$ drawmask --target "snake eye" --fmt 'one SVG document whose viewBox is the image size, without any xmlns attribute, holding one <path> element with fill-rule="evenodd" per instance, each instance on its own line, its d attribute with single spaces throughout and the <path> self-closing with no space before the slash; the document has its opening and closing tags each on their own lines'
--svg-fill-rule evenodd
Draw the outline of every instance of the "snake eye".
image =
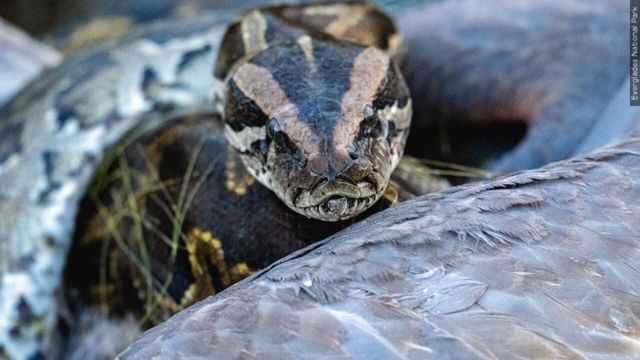
<svg viewBox="0 0 640 360">
<path fill-rule="evenodd" d="M 376 115 L 373 109 L 370 105 L 366 105 L 363 111 L 363 115 L 365 119 L 370 118 Z"/>
<path fill-rule="evenodd" d="M 266 128 L 267 139 L 266 142 L 269 143 L 274 142 L 277 148 L 284 152 L 291 154 L 297 154 L 299 150 L 292 140 L 289 137 L 277 119 L 271 118 L 267 121 Z"/>
<path fill-rule="evenodd" d="M 265 161 L 266 161 L 268 155 L 269 145 L 268 141 L 266 139 L 263 139 L 256 141 L 251 144 L 251 149 L 254 154 L 260 157 Z"/>
<path fill-rule="evenodd" d="M 278 132 L 282 132 L 283 131 L 282 127 L 278 121 L 274 118 L 270 118 L 267 122 L 266 127 L 266 132 L 268 137 L 270 138 L 274 138 Z"/>
<path fill-rule="evenodd" d="M 382 124 L 377 114 L 371 106 L 367 105 L 363 111 L 363 119 L 360 126 L 360 130 L 361 134 L 370 137 L 377 137 L 381 134 Z"/>
</svg>

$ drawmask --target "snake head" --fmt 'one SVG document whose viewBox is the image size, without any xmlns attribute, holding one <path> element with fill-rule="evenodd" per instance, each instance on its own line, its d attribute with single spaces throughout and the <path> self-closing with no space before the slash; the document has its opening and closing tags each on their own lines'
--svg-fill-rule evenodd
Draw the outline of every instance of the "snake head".
<svg viewBox="0 0 640 360">
<path fill-rule="evenodd" d="M 309 44 L 295 43 L 269 48 L 248 59 L 234 68 L 227 82 L 226 102 L 224 107 L 227 135 L 233 147 L 238 150 L 247 168 L 261 183 L 269 188 L 293 210 L 308 217 L 326 221 L 337 221 L 352 217 L 364 211 L 378 200 L 386 188 L 390 175 L 402 155 L 411 117 L 411 103 L 407 87 L 396 65 L 385 52 L 374 47 L 359 46 L 349 43 L 315 40 Z"/>
</svg>

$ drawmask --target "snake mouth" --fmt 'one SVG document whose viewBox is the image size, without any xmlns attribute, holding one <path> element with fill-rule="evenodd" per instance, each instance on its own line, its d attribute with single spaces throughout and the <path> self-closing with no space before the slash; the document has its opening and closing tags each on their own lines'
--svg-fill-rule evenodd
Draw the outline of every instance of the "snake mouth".
<svg viewBox="0 0 640 360">
<path fill-rule="evenodd" d="M 375 202 L 379 196 L 376 185 L 371 182 L 367 181 L 356 184 L 340 181 L 324 181 L 319 185 L 314 187 L 310 190 L 303 190 L 299 192 L 294 202 L 296 209 L 306 216 L 326 221 L 336 221 L 352 217 L 360 213 L 365 210 Z"/>
<path fill-rule="evenodd" d="M 300 208 L 306 216 L 317 219 L 327 221 L 337 221 L 346 219 L 355 216 L 359 214 L 374 204 L 378 197 L 376 194 L 368 197 L 358 198 L 353 198 L 341 196 L 331 196 L 325 201 L 315 206 Z"/>
</svg>

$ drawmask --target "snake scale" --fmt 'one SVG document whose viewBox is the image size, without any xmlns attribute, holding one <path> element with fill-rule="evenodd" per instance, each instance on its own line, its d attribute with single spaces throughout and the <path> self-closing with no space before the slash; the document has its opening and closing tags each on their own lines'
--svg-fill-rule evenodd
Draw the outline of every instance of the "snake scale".
<svg viewBox="0 0 640 360">
<path fill-rule="evenodd" d="M 213 106 L 217 100 L 209 91 L 210 83 L 198 74 L 213 69 L 214 56 L 226 24 L 224 13 L 208 18 L 204 16 L 189 22 L 148 29 L 122 40 L 118 40 L 70 60 L 62 67 L 44 77 L 14 101 L 5 111 L 15 115 L 9 116 L 0 133 L 2 148 L 0 159 L 2 163 L 0 174 L 11 174 L 11 179 L 7 176 L 0 177 L 3 193 L 2 213 L 14 217 L 0 222 L 0 228 L 9 240 L 2 244 L 4 253 L 9 254 L 1 265 L 4 270 L 0 290 L 3 296 L 0 308 L 9 315 L 8 320 L 1 324 L 0 343 L 8 354 L 32 354 L 50 344 L 56 308 L 52 294 L 58 289 L 62 264 L 55 261 L 51 254 L 59 254 L 63 259 L 68 248 L 75 214 L 73 207 L 78 203 L 82 191 L 88 184 L 92 171 L 106 149 L 116 142 L 137 123 L 143 114 L 145 123 L 161 122 L 166 118 L 199 113 L 209 113 L 215 110 Z M 600 39 L 603 50 L 612 49 L 614 44 L 608 37 L 607 29 L 618 29 L 608 16 L 609 12 L 602 7 L 581 6 L 578 2 L 560 5 L 544 2 L 536 6 L 527 5 L 523 2 L 516 2 L 511 6 L 505 6 L 512 16 L 522 21 L 514 21 L 513 33 L 517 39 L 533 25 L 525 20 L 531 12 L 542 17 L 536 21 L 546 24 L 544 15 L 548 15 L 551 10 L 553 20 L 575 20 L 577 15 L 596 19 L 598 24 L 608 25 L 594 28 L 599 37 L 590 35 L 576 38 L 567 51 L 560 51 L 565 57 L 558 57 L 557 62 L 569 61 L 574 57 L 581 58 L 594 75 L 586 78 L 585 83 L 593 83 L 593 79 L 604 80 L 597 90 L 585 96 L 572 96 L 570 87 L 562 86 L 578 75 L 571 73 L 562 77 L 562 66 L 557 68 L 561 72 L 547 75 L 532 83 L 528 90 L 514 91 L 520 88 L 517 81 L 504 83 L 500 86 L 490 85 L 502 90 L 496 92 L 489 88 L 480 88 L 465 98 L 469 100 L 466 104 L 457 105 L 447 101 L 456 98 L 450 95 L 457 92 L 444 87 L 439 96 L 433 93 L 433 85 L 447 78 L 447 71 L 460 71 L 462 82 L 472 83 L 483 80 L 476 71 L 487 63 L 491 64 L 491 58 L 480 58 L 475 67 L 459 61 L 460 67 L 447 67 L 423 58 L 408 56 L 409 63 L 405 73 L 412 89 L 420 89 L 421 84 L 430 83 L 432 87 L 418 93 L 428 95 L 424 104 L 418 107 L 417 114 L 430 114 L 424 118 L 430 120 L 438 107 L 432 102 L 443 96 L 446 100 L 438 112 L 445 117 L 461 117 L 467 112 L 472 112 L 477 121 L 495 116 L 506 120 L 517 119 L 538 118 L 529 134 L 545 128 L 560 128 L 568 132 L 569 143 L 576 143 L 596 120 L 608 101 L 606 95 L 613 93 L 624 79 L 624 75 L 609 70 L 621 60 L 615 51 L 610 52 L 616 56 L 602 60 L 592 57 L 585 57 L 583 53 L 573 50 L 581 45 L 583 40 Z M 344 298 L 338 287 L 334 291 L 323 285 L 331 283 L 324 275 L 326 271 L 320 269 L 313 275 L 307 275 L 303 272 L 295 272 L 290 276 L 274 275 L 268 281 L 282 281 L 284 292 L 279 287 L 261 290 L 269 294 L 263 304 L 268 305 L 274 290 L 288 306 L 294 305 L 297 300 L 289 298 L 289 290 L 296 292 L 304 288 L 311 302 L 340 304 Z M 528 135 L 512 157 L 504 158 L 491 166 L 495 168 L 508 168 L 514 166 L 536 166 L 552 157 L 563 158 L 573 146 L 561 146 L 562 151 L 554 152 L 560 144 Z M 321 150 L 330 155 L 326 162 L 309 157 L 309 165 L 313 173 L 322 176 L 320 186 L 340 178 L 335 166 L 349 157 L 353 160 L 360 159 L 367 151 L 356 154 L 340 153 L 325 143 Z M 411 204 L 391 210 L 386 217 L 376 217 L 371 221 L 380 225 L 379 229 L 395 229 L 399 226 L 397 234 L 407 234 L 406 230 L 402 230 L 403 224 L 414 226 L 411 219 L 429 218 L 419 205 Z M 269 186 L 269 179 L 257 174 L 264 169 L 264 163 L 253 164 L 245 157 L 266 154 L 260 142 L 265 135 L 245 132 L 242 137 L 231 141 L 235 148 L 245 155 L 243 160 L 253 174 L 262 182 Z M 385 284 L 397 275 L 399 280 L 406 272 L 404 260 L 398 262 L 398 269 L 392 266 L 381 272 L 370 256 L 361 269 L 361 275 L 353 277 L 349 274 L 345 281 L 363 276 L 366 285 L 381 281 Z M 341 197 L 353 196 L 353 191 L 340 187 L 329 188 L 333 193 L 319 197 L 320 203 L 327 201 L 326 206 L 314 213 L 326 217 L 328 213 L 343 216 L 354 205 Z M 434 41 L 416 42 L 418 31 L 410 32 L 411 17 L 406 15 L 407 19 L 403 33 L 407 34 L 409 47 L 421 48 L 423 56 L 432 52 L 457 56 L 464 54 L 464 48 L 455 49 L 447 48 L 444 42 L 438 42 L 437 30 Z M 384 101 L 381 107 L 375 106 L 363 107 L 362 114 L 365 119 L 389 111 L 397 112 L 406 101 L 390 99 L 393 101 Z M 157 334 L 168 329 L 193 314 L 198 314 L 203 305 L 199 305 L 176 318 L 154 332 L 147 334 L 139 344 L 145 344 Z M 521 239 L 538 238 L 542 233 L 533 228 L 526 230 L 529 222 L 524 222 L 521 234 L 516 230 L 505 235 L 502 242 L 512 244 L 511 239 Z M 331 243 L 341 242 L 348 247 L 349 243 L 344 236 L 356 239 L 367 232 L 368 222 L 357 226 L 344 233 Z M 218 297 L 222 302 L 255 290 L 250 281 Z M 448 10 L 453 12 L 466 4 L 435 6 L 432 10 L 434 25 L 438 23 L 436 19 L 444 20 Z M 205 350 L 187 346 L 182 348 L 170 337 L 181 333 L 170 330 L 161 337 L 171 339 L 165 344 L 176 351 L 186 353 Z M 559 105 L 563 96 L 582 105 L 583 111 L 567 116 L 566 108 Z M 343 258 L 340 251 L 334 252 L 335 259 L 347 261 L 333 269 L 339 273 L 346 263 L 357 264 L 358 251 L 355 247 L 352 254 Z M 479 43 L 484 43 L 493 33 L 479 31 L 477 37 L 472 37 L 468 42 L 460 41 L 461 45 L 469 45 L 470 52 Z M 507 56 L 494 63 L 503 65 L 490 68 L 488 78 L 519 61 Z M 270 130 L 264 129 L 273 136 L 291 124 L 295 127 L 298 122 L 294 121 L 283 125 L 267 117 L 261 121 L 267 120 Z M 388 73 L 390 61 L 387 55 L 373 50 L 365 57 L 381 63 Z M 548 173 L 550 179 L 571 179 L 573 175 L 562 175 L 562 168 L 551 168 L 547 172 L 543 170 L 539 178 L 543 179 Z M 511 204 L 493 210 L 507 209 L 528 204 L 530 193 L 517 197 Z M 236 75 L 231 77 L 242 89 L 242 93 L 247 94 L 254 83 Z M 538 71 L 546 63 L 526 56 L 536 54 L 524 51 L 523 58 L 531 63 L 530 71 Z M 522 160 L 527 149 L 540 149 L 541 144 L 549 145 L 533 160 Z M 481 286 L 470 282 L 468 287 L 462 287 L 476 294 L 470 298 L 477 299 L 482 295 Z M 504 180 L 505 184 L 525 184 L 530 181 L 528 175 L 523 175 L 521 179 Z M 162 345 L 147 349 L 134 344 L 133 351 L 164 351 Z M 460 23 L 482 29 L 482 23 L 474 23 L 474 16 Z M 490 247 L 497 234 L 486 234 L 478 240 L 486 241 Z M 354 309 L 336 309 L 334 315 L 347 316 L 346 320 Z M 479 55 L 496 55 L 505 50 L 489 48 Z M 618 156 L 616 151 L 595 158 L 595 162 Z M 376 186 L 375 198 L 382 196 L 380 181 L 369 181 Z M 267 145 L 266 157 L 278 157 L 278 149 L 273 150 Z M 351 344 L 347 341 L 347 346 L 357 346 L 346 350 L 352 354 L 366 344 Z M 571 127 L 580 117 L 586 126 L 580 130 Z M 288 111 L 280 114 L 283 118 L 296 119 L 291 117 L 293 107 L 288 105 Z M 427 345 L 412 342 L 415 351 L 428 349 Z M 326 106 L 325 111 L 335 105 L 329 101 L 325 103 L 314 103 L 316 107 Z M 261 72 L 259 66 L 248 66 L 250 75 Z M 257 104 L 264 114 L 274 104 Z M 248 307 L 256 302 L 248 299 L 237 300 L 239 304 L 246 303 Z M 564 36 L 557 39 L 567 39 L 561 28 L 550 27 L 552 32 L 557 31 Z M 471 195 L 495 189 L 489 185 L 478 192 L 470 191 Z M 629 319 L 627 312 L 623 309 L 617 319 Z M 389 127 L 381 123 L 382 134 L 389 135 Z M 304 39 L 296 45 L 301 49 L 309 48 Z M 470 304 L 451 304 L 460 311 Z M 228 122 L 227 128 L 236 131 L 242 129 Z M 577 168 L 575 172 L 586 175 L 588 168 Z M 261 339 L 260 344 L 268 345 L 271 341 L 265 341 L 264 334 L 257 337 Z M 376 231 L 371 229 L 372 245 L 376 243 Z M 525 76 L 527 72 L 517 68 L 513 73 Z M 434 279 L 449 279 L 446 271 Z M 527 47 L 527 43 L 511 44 L 507 41 L 507 45 Z M 301 254 L 314 252 L 313 248 L 291 258 L 296 260 Z M 96 79 L 99 87 L 91 87 L 91 79 Z M 277 194 L 287 202 L 285 190 Z M 539 38 L 527 38 L 534 44 L 539 44 Z M 424 78 L 430 74 L 439 74 L 440 78 Z M 383 294 L 370 288 L 373 297 Z M 81 133 L 83 141 L 71 142 Z M 437 204 L 442 195 L 429 199 Z M 392 316 L 373 311 L 373 316 Z M 247 350 L 258 343 L 254 343 L 248 348 L 244 345 L 236 347 Z M 43 100 L 34 104 L 29 100 L 34 98 Z M 390 174 L 389 170 L 382 178 L 384 183 Z M 421 61 L 423 68 L 411 66 Z M 275 314 L 277 309 L 273 308 L 265 313 Z M 256 106 L 250 102 L 244 101 L 244 106 Z M 293 208 L 297 203 L 289 201 L 287 205 Z M 438 46 L 442 46 L 446 51 L 438 52 Z M 444 65 L 451 60 L 443 56 Z M 455 228 L 449 231 L 459 231 L 459 235 L 465 232 Z M 82 71 L 70 72 L 65 69 L 77 69 Z M 45 288 L 37 284 L 53 284 Z M 338 136 L 331 140 L 345 141 Z M 271 167 L 268 172 L 273 174 L 276 169 Z M 91 94 L 89 98 L 95 101 L 87 101 L 86 94 Z M 384 235 L 380 240 L 380 244 L 385 244 Z M 500 2 L 493 1 L 491 5 L 498 6 Z M 428 71 L 430 66 L 440 71 Z M 303 195 L 312 200 L 313 194 Z M 377 122 L 373 121 L 373 128 L 378 128 Z M 251 280 L 260 279 L 265 272 Z M 357 325 L 361 320 L 351 318 Z M 47 176 L 41 177 L 36 176 L 41 172 Z M 292 311 L 291 315 L 298 316 L 297 311 Z M 558 121 L 541 121 L 546 118 Z M 544 93 L 552 94 L 546 97 L 540 95 Z M 341 303 L 358 305 L 349 301 Z M 11 323 L 21 323 L 17 328 Z M 263 328 L 258 323 L 255 330 Z M 398 161 L 391 157 L 391 164 Z M 190 318 L 190 324 L 198 323 Z M 408 326 L 405 330 L 409 331 L 414 327 Z M 231 113 L 227 103 L 226 112 Z M 310 153 L 303 148 L 305 156 Z M 396 346 L 397 351 L 406 351 Z M 16 220 L 20 220 L 20 225 L 16 226 Z M 341 329 L 336 335 L 345 333 Z M 279 321 L 283 321 L 288 317 L 284 316 Z M 256 24 L 248 24 L 249 29 Z M 467 234 L 475 234 L 471 229 Z M 298 280 L 303 285 L 295 285 Z M 403 316 L 413 316 L 405 312 Z M 233 327 L 237 323 L 227 323 Z M 254 154 L 247 153 L 250 148 Z M 386 333 L 378 336 L 388 337 Z M 254 140 L 246 143 L 247 138 Z M 294 282 L 288 287 L 289 280 Z M 344 170 L 350 166 L 341 166 Z M 411 84 L 418 81 L 418 86 Z M 274 111 L 283 110 L 275 107 Z M 48 251 L 35 250 L 44 248 Z M 368 314 L 363 309 L 361 314 Z M 493 84 L 489 81 L 481 83 Z M 274 88 L 270 88 L 272 96 Z M 242 313 L 251 312 L 246 309 Z M 435 214 L 438 210 L 431 209 Z M 382 275 L 387 272 L 389 277 Z"/>
</svg>

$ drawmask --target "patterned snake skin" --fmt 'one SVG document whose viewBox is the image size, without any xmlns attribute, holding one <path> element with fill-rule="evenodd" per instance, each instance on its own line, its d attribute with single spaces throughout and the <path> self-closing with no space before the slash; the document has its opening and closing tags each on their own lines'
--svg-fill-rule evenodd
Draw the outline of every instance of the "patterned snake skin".
<svg viewBox="0 0 640 360">
<path fill-rule="evenodd" d="M 231 15 L 219 12 L 176 24 L 159 24 L 132 34 L 126 38 L 111 41 L 97 48 L 69 59 L 60 67 L 45 75 L 3 109 L 0 131 L 0 213 L 4 214 L 0 223 L 0 309 L 0 354 L 5 353 L 12 358 L 27 358 L 43 352 L 53 344 L 58 311 L 61 279 L 79 202 L 99 162 L 107 149 L 140 123 L 142 114 L 145 122 L 154 122 L 187 112 L 206 112 L 211 110 L 210 80 L 195 74 L 210 73 L 219 41 Z"/>
</svg>

